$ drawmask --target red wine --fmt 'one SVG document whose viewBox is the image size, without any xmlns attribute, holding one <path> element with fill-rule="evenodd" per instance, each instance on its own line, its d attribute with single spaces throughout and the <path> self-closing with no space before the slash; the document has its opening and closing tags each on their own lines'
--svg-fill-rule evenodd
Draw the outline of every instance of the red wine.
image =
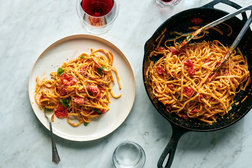
<svg viewBox="0 0 252 168">
<path fill-rule="evenodd" d="M 112 8 L 114 3 L 113 0 L 82 0 L 82 9 L 88 14 L 92 16 L 103 16 L 110 12 Z"/>
<path fill-rule="evenodd" d="M 171 2 L 173 0 L 161 0 L 164 2 Z"/>
</svg>

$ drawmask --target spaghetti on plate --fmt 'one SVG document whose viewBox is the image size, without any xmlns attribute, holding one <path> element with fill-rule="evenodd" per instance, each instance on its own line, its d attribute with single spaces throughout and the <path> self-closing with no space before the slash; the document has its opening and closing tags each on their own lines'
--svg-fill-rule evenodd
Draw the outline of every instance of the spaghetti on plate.
<svg viewBox="0 0 252 168">
<path fill-rule="evenodd" d="M 111 102 L 110 95 L 114 98 L 120 98 L 121 95 L 115 95 L 112 91 L 111 84 L 115 82 L 113 76 L 113 72 L 115 75 L 120 89 L 121 89 L 121 85 L 117 71 L 113 66 L 113 54 L 109 51 L 102 49 L 95 50 L 91 49 L 91 54 L 83 53 L 77 58 L 68 62 L 64 62 L 62 66 L 55 72 L 50 72 L 51 79 L 45 78 L 41 80 L 37 77 L 36 79 L 35 100 L 41 109 L 48 110 L 53 110 L 57 118 L 67 118 L 68 123 L 73 126 L 78 126 L 83 123 L 86 125 L 91 121 L 91 119 L 102 115 L 109 110 L 108 104 Z"/>
</svg>

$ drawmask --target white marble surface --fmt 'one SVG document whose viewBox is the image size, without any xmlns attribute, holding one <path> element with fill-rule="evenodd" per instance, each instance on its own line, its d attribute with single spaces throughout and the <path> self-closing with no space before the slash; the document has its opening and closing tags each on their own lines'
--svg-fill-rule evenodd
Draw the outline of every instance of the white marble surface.
<svg viewBox="0 0 252 168">
<path fill-rule="evenodd" d="M 136 99 L 132 110 L 126 121 L 113 133 L 99 140 L 88 142 L 73 142 L 56 137 L 56 141 L 61 160 L 58 166 L 51 162 L 51 144 L 49 131 L 38 121 L 31 108 L 28 96 L 28 78 L 35 61 L 43 50 L 53 42 L 63 37 L 74 34 L 87 33 L 82 27 L 77 16 L 75 8 L 75 0 L 19 0 L 7 1 L 1 0 L 0 11 L 0 66 L 1 78 L 0 91 L 1 95 L 0 100 L 0 168 L 10 167 L 14 168 L 41 167 L 106 168 L 112 168 L 111 158 L 113 151 L 118 144 L 125 140 L 131 140 L 140 144 L 145 149 L 147 160 L 144 168 L 151 168 L 156 167 L 157 161 L 171 136 L 171 126 L 154 108 L 148 98 L 143 85 L 141 64 L 144 52 L 143 47 L 148 38 L 153 34 L 157 27 L 169 17 L 183 10 L 202 6 L 211 0 L 182 0 L 176 7 L 162 9 L 155 4 L 154 0 L 119 0 L 120 8 L 119 14 L 111 30 L 101 36 L 119 47 L 127 57 L 134 71 L 136 82 Z M 241 121 L 225 129 L 215 132 L 203 133 L 191 132 L 183 136 L 179 143 L 173 164 L 174 168 L 246 168 L 252 166 L 252 112 L 250 111 Z M 242 6 L 252 5 L 252 0 L 234 0 Z M 220 8 L 232 11 L 230 8 Z"/>
</svg>

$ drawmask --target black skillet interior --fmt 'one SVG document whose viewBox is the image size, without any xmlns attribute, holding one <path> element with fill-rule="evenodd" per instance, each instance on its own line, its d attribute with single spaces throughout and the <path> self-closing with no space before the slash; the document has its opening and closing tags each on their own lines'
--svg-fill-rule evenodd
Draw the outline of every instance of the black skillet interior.
<svg viewBox="0 0 252 168">
<path fill-rule="evenodd" d="M 161 33 L 165 28 L 167 29 L 164 34 L 165 36 L 160 46 L 164 46 L 164 41 L 172 38 L 170 32 L 176 31 L 183 33 L 193 32 L 187 28 L 196 25 L 190 20 L 193 18 L 200 18 L 204 21 L 198 25 L 203 26 L 227 14 L 226 12 L 220 10 L 214 9 L 196 8 L 184 11 L 175 15 L 163 23 L 156 31 L 150 39 L 146 42 L 145 47 L 145 53 L 143 63 L 143 76 L 146 90 L 151 101 L 160 114 L 162 115 L 172 123 L 180 127 L 184 128 L 188 130 L 199 131 L 211 131 L 221 129 L 230 125 L 234 123 L 243 117 L 252 107 L 252 88 L 250 83 L 245 92 L 240 92 L 235 98 L 235 102 L 241 102 L 246 95 L 247 97 L 243 102 L 236 106 L 232 104 L 232 109 L 222 118 L 221 118 L 215 123 L 211 125 L 195 120 L 191 120 L 187 121 L 181 118 L 174 114 L 170 114 L 166 112 L 164 105 L 157 100 L 152 93 L 152 90 L 145 75 L 148 65 L 149 67 L 150 61 L 149 56 L 150 52 L 154 50 L 158 44 L 155 40 Z M 235 17 L 225 22 L 232 27 L 233 32 L 231 36 L 227 36 L 229 29 L 224 24 L 220 24 L 219 27 L 223 32 L 224 34 L 222 35 L 218 32 L 214 30 L 210 29 L 208 34 L 202 38 L 198 40 L 191 40 L 194 42 L 206 40 L 207 41 L 219 40 L 222 43 L 227 46 L 230 46 L 242 28 L 245 22 Z M 240 43 L 238 47 L 247 58 L 249 65 L 251 68 L 252 62 L 252 34 L 250 28 L 244 36 Z M 250 68 L 250 77 L 251 75 L 252 69 Z"/>
</svg>

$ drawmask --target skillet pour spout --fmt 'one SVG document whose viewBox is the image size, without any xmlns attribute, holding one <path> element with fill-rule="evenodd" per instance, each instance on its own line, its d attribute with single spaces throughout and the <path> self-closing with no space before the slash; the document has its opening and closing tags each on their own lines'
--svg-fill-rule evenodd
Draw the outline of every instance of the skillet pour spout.
<svg viewBox="0 0 252 168">
<path fill-rule="evenodd" d="M 160 35 L 166 29 L 163 40 L 161 42 L 162 45 L 165 40 L 169 38 L 171 32 L 178 31 L 176 32 L 187 33 L 193 31 L 187 28 L 194 26 L 190 19 L 196 18 L 200 18 L 204 21 L 198 26 L 203 26 L 228 14 L 227 12 L 215 8 L 215 5 L 221 3 L 228 5 L 236 9 L 242 8 L 237 4 L 228 0 L 215 0 L 199 8 L 195 8 L 183 11 L 175 15 L 168 19 L 157 29 L 149 40 L 145 43 L 143 65 L 143 77 L 145 88 L 149 98 L 154 106 L 161 115 L 170 122 L 172 129 L 172 137 L 162 153 L 157 165 L 158 168 L 170 168 L 172 164 L 176 149 L 179 140 L 186 132 L 193 131 L 203 132 L 212 131 L 216 131 L 228 127 L 241 119 L 249 112 L 252 107 L 252 84 L 250 83 L 245 90 L 238 93 L 234 99 L 234 102 L 239 102 L 239 105 L 232 105 L 228 113 L 211 125 L 196 120 L 190 121 L 185 120 L 172 113 L 167 113 L 163 104 L 158 101 L 152 93 L 152 89 L 145 74 L 151 61 L 149 57 L 150 53 L 154 50 L 158 44 L 156 40 Z M 242 13 L 242 21 L 236 17 L 234 17 L 224 22 L 232 27 L 233 32 L 230 36 L 225 33 L 221 36 L 217 32 L 209 30 L 209 35 L 205 35 L 201 40 L 209 41 L 218 40 L 226 46 L 230 46 L 241 30 L 248 18 L 246 13 Z M 246 32 L 243 38 L 237 46 L 247 59 L 250 68 L 252 65 L 252 55 L 251 51 L 252 47 L 252 33 L 250 27 Z M 252 69 L 249 69 L 251 77 Z M 227 33 L 227 30 L 223 31 Z"/>
</svg>

